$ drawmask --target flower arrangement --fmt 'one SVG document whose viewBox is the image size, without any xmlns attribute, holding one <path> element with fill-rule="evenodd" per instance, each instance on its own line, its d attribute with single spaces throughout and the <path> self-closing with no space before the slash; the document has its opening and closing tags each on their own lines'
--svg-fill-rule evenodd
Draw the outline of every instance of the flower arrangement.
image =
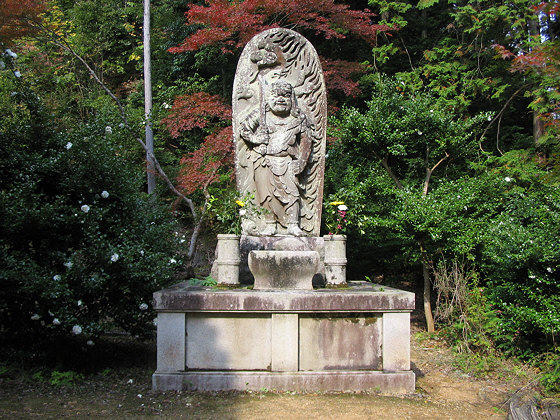
<svg viewBox="0 0 560 420">
<path fill-rule="evenodd" d="M 242 197 L 236 197 L 234 200 L 230 199 L 222 201 L 212 195 L 207 208 L 212 212 L 223 227 L 227 229 L 225 233 L 231 234 L 240 235 L 242 230 L 242 221 L 247 217 L 249 213 L 253 212 L 255 207 L 253 203 L 254 196 L 251 194 L 247 194 Z"/>
<path fill-rule="evenodd" d="M 345 234 L 348 222 L 347 215 L 348 208 L 343 201 L 333 201 L 331 202 L 325 203 L 325 224 L 329 235 Z"/>
</svg>

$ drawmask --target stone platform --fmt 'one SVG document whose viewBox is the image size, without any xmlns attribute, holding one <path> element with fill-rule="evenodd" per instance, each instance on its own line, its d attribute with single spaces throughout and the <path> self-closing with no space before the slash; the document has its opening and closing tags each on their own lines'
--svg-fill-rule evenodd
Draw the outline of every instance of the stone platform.
<svg viewBox="0 0 560 420">
<path fill-rule="evenodd" d="M 347 289 L 290 290 L 259 291 L 248 288 L 221 290 L 182 283 L 154 294 L 154 307 L 158 313 L 157 369 L 152 378 L 154 390 L 258 390 L 263 389 L 293 391 L 356 391 L 379 390 L 383 392 L 408 393 L 415 390 L 415 375 L 410 369 L 410 313 L 414 308 L 414 294 L 399 290 L 363 282 L 350 282 Z"/>
</svg>

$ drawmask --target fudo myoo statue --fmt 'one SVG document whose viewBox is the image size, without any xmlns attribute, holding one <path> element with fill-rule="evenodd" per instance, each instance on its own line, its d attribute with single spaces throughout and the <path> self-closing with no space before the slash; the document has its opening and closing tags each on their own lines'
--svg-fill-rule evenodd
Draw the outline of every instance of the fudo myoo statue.
<svg viewBox="0 0 560 420">
<path fill-rule="evenodd" d="M 242 225 L 244 234 L 259 236 L 286 235 L 293 236 L 319 236 L 322 201 L 326 128 L 326 97 L 322 72 L 316 52 L 307 40 L 294 31 L 279 28 L 266 31 L 253 38 L 246 46 L 240 58 L 234 83 L 233 106 L 233 123 L 236 151 L 237 184 L 241 194 L 254 196 L 254 205 L 261 210 L 249 213 Z"/>
<path fill-rule="evenodd" d="M 286 228 L 287 235 L 301 236 L 304 234 L 299 225 L 301 176 L 307 165 L 311 150 L 311 129 L 308 125 L 305 116 L 297 106 L 293 88 L 289 82 L 279 81 L 273 83 L 265 94 L 266 100 L 265 119 L 260 114 L 258 109 L 253 112 L 241 123 L 240 137 L 246 142 L 249 149 L 253 150 L 253 159 L 249 161 L 254 177 L 256 203 L 264 208 L 263 215 L 266 225 L 260 233 L 266 237 L 276 233 L 278 224 Z"/>
</svg>

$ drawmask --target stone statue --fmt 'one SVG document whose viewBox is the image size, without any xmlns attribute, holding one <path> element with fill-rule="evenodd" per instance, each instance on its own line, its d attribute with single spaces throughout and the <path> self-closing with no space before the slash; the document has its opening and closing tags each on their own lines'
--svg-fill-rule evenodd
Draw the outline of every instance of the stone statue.
<svg viewBox="0 0 560 420">
<path fill-rule="evenodd" d="M 291 236 L 319 236 L 323 183 L 326 128 L 326 96 L 322 71 L 316 52 L 308 41 L 296 32 L 286 29 L 277 28 L 266 31 L 254 37 L 246 46 L 240 58 L 234 83 L 233 106 L 233 125 L 236 144 L 236 164 L 238 189 L 242 195 L 253 194 L 254 204 L 261 210 L 249 214 L 242 224 L 243 234 L 259 236 L 286 235 Z"/>
</svg>

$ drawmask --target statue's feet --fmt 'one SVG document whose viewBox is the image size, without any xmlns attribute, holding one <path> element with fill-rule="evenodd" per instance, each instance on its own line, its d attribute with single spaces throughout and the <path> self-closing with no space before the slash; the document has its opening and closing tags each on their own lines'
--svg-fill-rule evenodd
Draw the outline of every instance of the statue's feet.
<svg viewBox="0 0 560 420">
<path fill-rule="evenodd" d="M 289 224 L 287 228 L 287 233 L 294 236 L 299 237 L 304 235 L 304 232 L 300 229 L 298 225 L 294 223 L 295 224 Z"/>
<path fill-rule="evenodd" d="M 261 236 L 273 236 L 276 232 L 276 223 L 267 223 L 263 230 L 261 232 Z"/>
</svg>

